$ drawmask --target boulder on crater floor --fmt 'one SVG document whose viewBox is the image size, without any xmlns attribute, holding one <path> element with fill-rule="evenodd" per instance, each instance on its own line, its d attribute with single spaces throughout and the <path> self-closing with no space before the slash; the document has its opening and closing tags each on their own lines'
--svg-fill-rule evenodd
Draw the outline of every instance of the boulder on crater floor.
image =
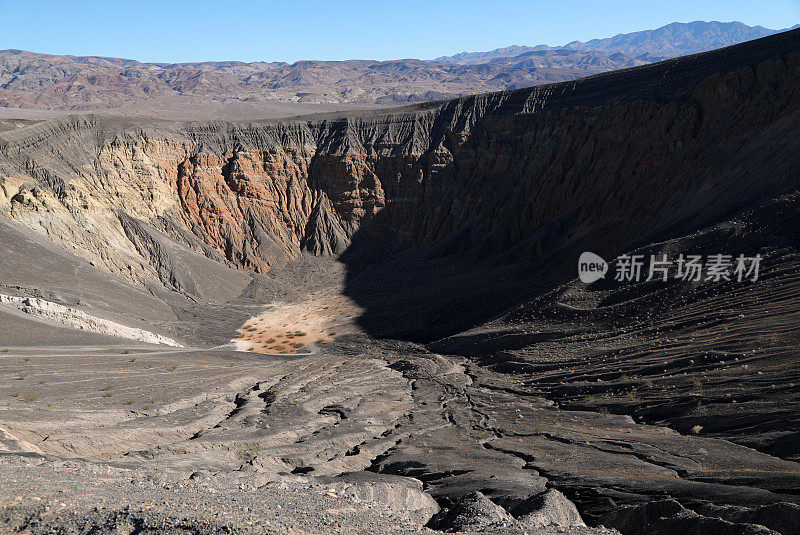
<svg viewBox="0 0 800 535">
<path fill-rule="evenodd" d="M 559 526 L 586 526 L 575 505 L 562 493 L 555 489 L 549 489 L 542 493 L 533 495 L 512 509 L 511 513 L 524 525 L 533 527 L 554 525 Z"/>
<path fill-rule="evenodd" d="M 332 477 L 321 477 L 315 479 L 329 486 L 340 495 L 347 496 L 356 501 L 382 504 L 401 517 L 416 523 L 425 524 L 440 510 L 439 505 L 427 492 L 423 491 L 423 484 L 418 480 L 413 478 L 364 472 L 351 472 Z"/>
<path fill-rule="evenodd" d="M 428 526 L 432 528 L 447 532 L 478 531 L 485 531 L 490 528 L 508 526 L 516 523 L 513 517 L 502 507 L 495 504 L 480 492 L 474 492 L 463 496 L 451 507 L 442 511 L 432 519 Z"/>
</svg>

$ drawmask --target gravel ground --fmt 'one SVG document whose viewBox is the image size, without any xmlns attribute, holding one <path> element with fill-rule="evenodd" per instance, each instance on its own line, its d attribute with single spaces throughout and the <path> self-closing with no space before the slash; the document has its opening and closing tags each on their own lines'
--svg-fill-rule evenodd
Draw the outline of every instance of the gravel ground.
<svg viewBox="0 0 800 535">
<path fill-rule="evenodd" d="M 371 534 L 438 533 L 402 517 L 402 513 L 378 503 L 365 502 L 347 495 L 333 486 L 314 482 L 312 478 L 289 476 L 266 482 L 248 473 L 211 474 L 198 472 L 187 477 L 168 472 L 132 470 L 78 460 L 57 460 L 35 455 L 0 454 L 0 533 L 265 533 L 286 534 L 367 533 Z M 613 533 L 612 530 L 581 528 L 543 528 L 533 531 L 511 526 L 497 525 L 480 532 L 497 534 Z"/>
</svg>

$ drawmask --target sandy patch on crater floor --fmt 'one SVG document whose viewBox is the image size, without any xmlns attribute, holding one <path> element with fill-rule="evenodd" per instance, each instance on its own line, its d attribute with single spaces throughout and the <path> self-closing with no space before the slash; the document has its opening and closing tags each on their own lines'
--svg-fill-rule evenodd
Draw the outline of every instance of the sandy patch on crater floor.
<svg viewBox="0 0 800 535">
<path fill-rule="evenodd" d="M 331 292 L 322 294 L 313 294 L 305 301 L 288 303 L 277 301 L 269 304 L 266 310 L 250 319 L 238 330 L 239 336 L 232 340 L 239 350 L 263 353 L 278 353 L 283 354 L 308 352 L 311 346 L 330 342 L 336 335 L 361 332 L 356 320 L 362 311 L 352 300 L 340 294 Z"/>
</svg>

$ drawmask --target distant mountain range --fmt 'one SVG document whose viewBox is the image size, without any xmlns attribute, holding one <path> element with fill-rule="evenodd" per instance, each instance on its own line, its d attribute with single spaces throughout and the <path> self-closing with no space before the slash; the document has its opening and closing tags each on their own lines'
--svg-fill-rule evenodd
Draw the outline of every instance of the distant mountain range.
<svg viewBox="0 0 800 535">
<path fill-rule="evenodd" d="M 640 31 L 602 39 L 594 39 L 587 42 L 574 41 L 562 46 L 550 46 L 546 45 L 528 46 L 515 45 L 484 52 L 464 52 L 451 56 L 440 57 L 435 61 L 451 61 L 461 63 L 480 63 L 500 57 L 515 57 L 526 53 L 547 50 L 567 50 L 598 51 L 612 54 L 618 52 L 639 60 L 651 62 L 689 54 L 698 53 L 768 36 L 783 31 L 800 27 L 799 25 L 783 30 L 768 29 L 761 26 L 748 26 L 740 22 L 711 22 L 697 21 L 688 23 L 672 23 L 657 29 Z"/>
<path fill-rule="evenodd" d="M 255 118 L 341 107 L 394 105 L 447 98 L 466 94 L 511 89 L 573 79 L 605 71 L 636 66 L 686 54 L 700 52 L 766 36 L 782 31 L 734 22 L 699 22 L 675 23 L 656 29 L 558 46 L 511 46 L 485 52 L 467 52 L 431 60 L 405 59 L 390 61 L 357 60 L 339 61 L 260 62 L 144 63 L 128 59 L 50 55 L 16 50 L 0 51 L 0 107 L 68 111 L 98 111 L 132 115 L 154 115 L 172 118 Z"/>
</svg>

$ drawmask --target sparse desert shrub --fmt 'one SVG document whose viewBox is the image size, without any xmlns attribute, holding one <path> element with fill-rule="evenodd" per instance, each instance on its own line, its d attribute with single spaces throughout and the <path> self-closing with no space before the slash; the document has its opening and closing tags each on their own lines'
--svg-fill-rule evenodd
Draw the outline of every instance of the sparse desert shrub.
<svg viewBox="0 0 800 535">
<path fill-rule="evenodd" d="M 134 357 L 128 360 L 130 361 L 128 362 L 132 363 L 136 361 L 136 358 Z"/>
<path fill-rule="evenodd" d="M 130 353 L 130 351 L 126 349 L 127 350 L 123 350 L 122 353 L 124 355 L 126 355 Z"/>
<path fill-rule="evenodd" d="M 246 442 L 248 443 L 243 443 L 238 446 L 236 453 L 238 459 L 246 462 L 250 462 L 254 460 L 260 452 L 260 448 L 258 444 L 253 442 Z"/>
<path fill-rule="evenodd" d="M 306 345 L 300 342 L 294 342 L 290 344 L 290 345 L 295 348 L 301 348 L 305 346 Z"/>
<path fill-rule="evenodd" d="M 107 385 L 101 389 L 101 391 L 106 392 L 108 392 L 114 389 L 115 387 L 115 385 L 111 384 L 109 384 Z"/>
<path fill-rule="evenodd" d="M 107 398 L 113 397 L 113 393 L 111 392 L 106 392 L 102 395 Z"/>
<path fill-rule="evenodd" d="M 25 395 L 27 396 L 22 396 L 21 400 L 28 402 L 33 402 L 38 400 L 39 399 L 37 395 Z"/>
<path fill-rule="evenodd" d="M 693 434 L 698 434 L 702 431 L 703 427 L 702 425 L 694 425 L 691 430 Z"/>
</svg>

